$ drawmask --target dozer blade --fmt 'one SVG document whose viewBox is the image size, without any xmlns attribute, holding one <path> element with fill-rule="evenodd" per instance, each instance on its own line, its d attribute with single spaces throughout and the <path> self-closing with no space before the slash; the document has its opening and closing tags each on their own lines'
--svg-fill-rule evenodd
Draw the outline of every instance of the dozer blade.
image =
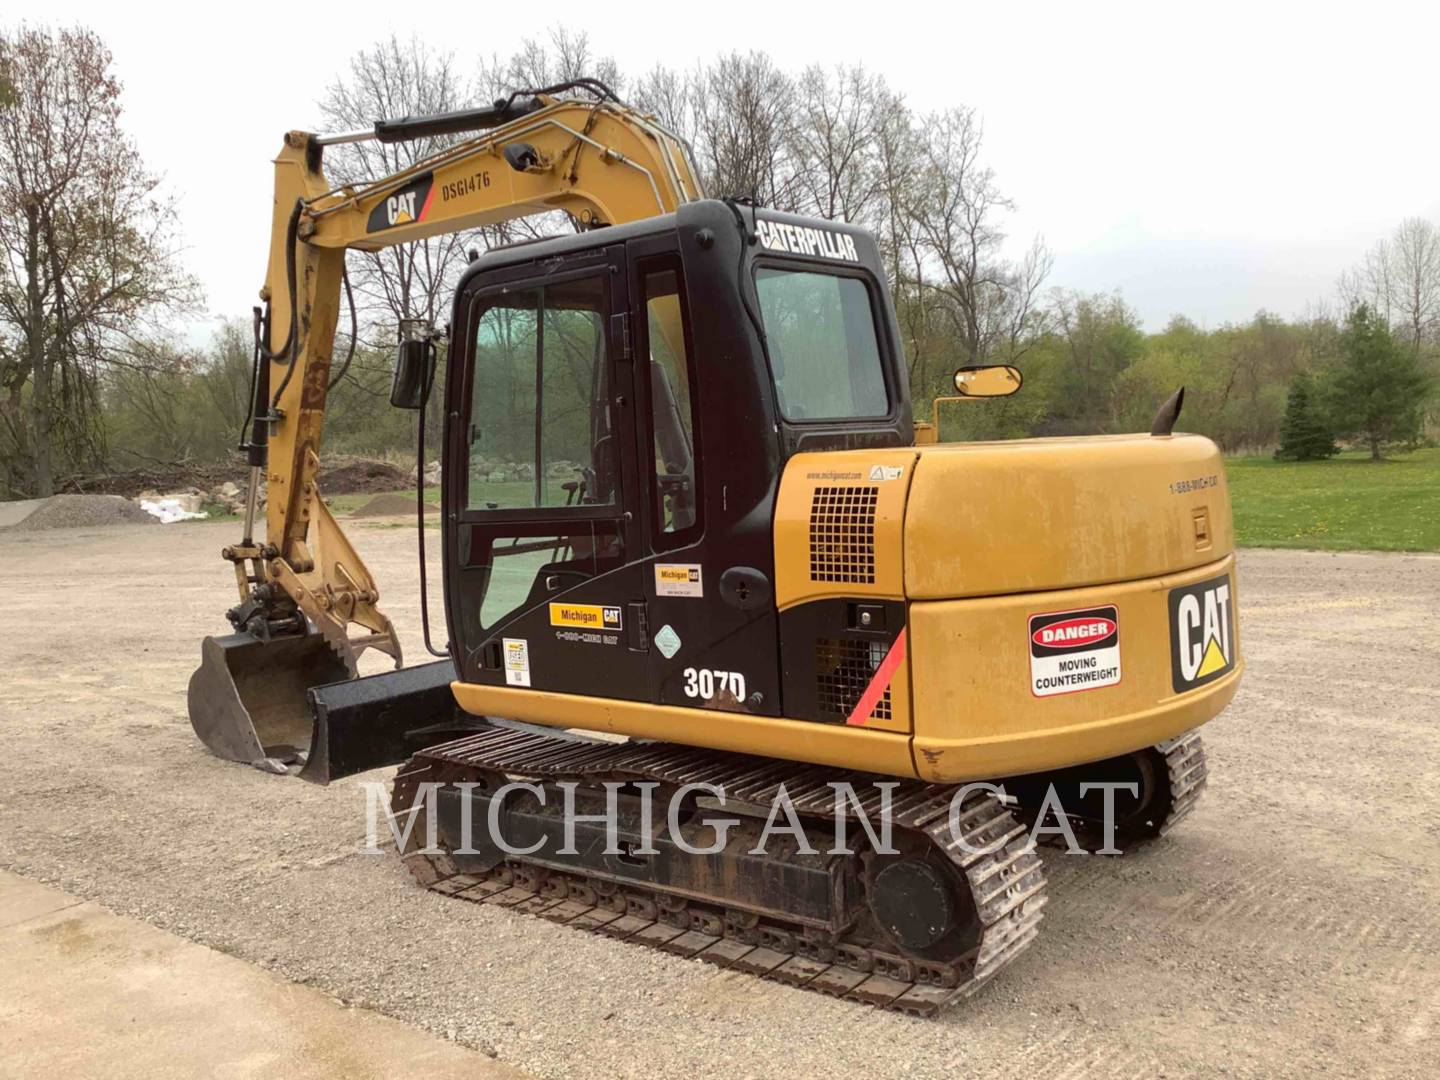
<svg viewBox="0 0 1440 1080">
<path fill-rule="evenodd" d="M 307 694 L 312 687 L 349 679 L 350 671 L 319 634 L 277 637 L 265 642 L 244 633 L 203 639 L 201 663 L 190 679 L 187 698 L 191 725 L 201 740 L 215 755 L 280 774 L 310 749 L 313 723 Z"/>
<path fill-rule="evenodd" d="M 191 677 L 188 698 L 191 723 L 204 744 L 218 756 L 281 774 L 299 760 L 303 779 L 320 784 L 403 761 L 422 749 L 489 726 L 488 721 L 465 714 L 456 704 L 450 686 L 456 675 L 450 659 L 362 678 L 350 678 L 347 667 L 318 634 L 274 638 L 265 643 L 244 633 L 204 639 L 201 665 Z"/>
<path fill-rule="evenodd" d="M 423 749 L 490 726 L 484 719 L 467 715 L 457 707 L 450 685 L 456 677 L 452 661 L 447 658 L 433 663 L 312 688 L 308 693 L 309 711 L 313 718 L 313 737 L 308 758 L 300 774 L 303 779 L 321 784 L 372 769 L 399 763 Z"/>
</svg>

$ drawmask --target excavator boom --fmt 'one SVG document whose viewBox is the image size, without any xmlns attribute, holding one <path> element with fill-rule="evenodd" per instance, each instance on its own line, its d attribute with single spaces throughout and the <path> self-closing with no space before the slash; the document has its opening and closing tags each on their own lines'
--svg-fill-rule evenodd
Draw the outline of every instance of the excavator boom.
<svg viewBox="0 0 1440 1080">
<path fill-rule="evenodd" d="M 357 676 L 357 660 L 368 648 L 389 656 L 399 670 L 403 652 L 393 624 L 380 608 L 380 588 L 323 500 L 317 478 L 347 249 L 368 251 L 553 211 L 566 211 L 580 228 L 598 228 L 666 213 L 704 194 L 686 145 L 654 121 L 607 96 L 589 102 L 542 93 L 513 95 L 493 108 L 381 122 L 372 130 L 332 136 L 290 131 L 275 162 L 272 232 L 262 318 L 258 317 L 253 431 L 248 448 L 251 476 L 243 538 L 222 553 L 235 569 L 240 602 L 229 614 L 235 633 L 207 638 L 187 695 L 192 726 L 213 753 L 278 772 L 330 743 L 312 732 L 324 705 L 306 697 L 308 689 Z M 323 174 L 324 147 L 373 137 L 387 142 L 473 132 L 472 136 L 398 173 L 363 184 L 332 187 Z M 265 540 L 254 537 L 255 494 L 263 477 L 267 488 Z M 389 689 L 402 696 L 415 688 L 374 689 L 371 696 L 393 713 Z M 314 762 L 305 775 L 328 779 L 328 763 Z M 433 683 L 448 682 L 446 661 L 434 666 Z M 336 724 L 361 734 L 376 725 Z"/>
</svg>

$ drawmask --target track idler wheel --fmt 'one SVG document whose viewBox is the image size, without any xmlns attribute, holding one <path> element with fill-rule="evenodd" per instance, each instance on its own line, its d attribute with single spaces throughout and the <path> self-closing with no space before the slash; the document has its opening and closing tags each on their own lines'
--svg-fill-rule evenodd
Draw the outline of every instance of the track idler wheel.
<svg viewBox="0 0 1440 1080">
<path fill-rule="evenodd" d="M 1084 765 L 1003 780 L 1004 790 L 1018 801 L 1017 816 L 1033 827 L 1043 813 L 1042 828 L 1057 826 L 1054 813 L 1058 801 L 1079 846 L 1092 852 L 1119 853 L 1163 835 L 1191 810 L 1206 784 L 1207 772 L 1203 746 L 1197 730 L 1155 746 Z M 1130 789 L 1112 790 L 1113 849 L 1106 848 L 1106 792 L 1094 784 L 1129 785 Z M 1050 843 L 1065 844 L 1065 838 L 1052 832 L 1046 838 Z"/>
<path fill-rule="evenodd" d="M 906 858 L 886 866 L 876 875 L 870 891 L 871 907 L 882 929 L 907 951 L 922 952 L 939 944 L 956 929 L 958 914 L 955 891 L 945 872 L 923 859 Z"/>
</svg>

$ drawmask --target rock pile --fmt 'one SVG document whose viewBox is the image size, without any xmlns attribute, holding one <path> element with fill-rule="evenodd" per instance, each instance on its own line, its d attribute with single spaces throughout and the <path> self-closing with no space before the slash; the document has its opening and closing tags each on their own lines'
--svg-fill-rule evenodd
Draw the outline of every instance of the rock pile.
<svg viewBox="0 0 1440 1080">
<path fill-rule="evenodd" d="M 477 456 L 470 461 L 470 475 L 475 478 L 482 478 L 490 482 L 534 481 L 535 476 L 535 466 L 533 462 L 509 462 Z M 545 473 L 550 479 L 575 479 L 581 474 L 582 466 L 575 462 L 557 459 L 546 462 Z M 435 478 L 433 483 L 439 484 L 439 473 L 438 462 L 426 468 L 427 484 L 433 482 L 429 479 L 433 468 Z M 414 469 L 411 473 L 412 483 L 414 478 Z"/>
<path fill-rule="evenodd" d="M 442 472 L 441 463 L 437 460 L 426 465 L 424 475 L 424 482 L 426 487 L 435 487 L 440 485 Z M 413 466 L 408 473 L 408 484 L 413 487 L 417 478 L 417 469 Z"/>
<path fill-rule="evenodd" d="M 16 532 L 24 532 L 57 529 L 113 526 L 129 524 L 157 524 L 158 520 L 134 503 L 120 496 L 106 495 L 74 495 L 66 494 L 53 496 L 45 500 L 30 514 L 10 528 Z"/>
<path fill-rule="evenodd" d="M 169 492 L 150 490 L 141 492 L 134 500 L 137 504 L 141 501 L 157 502 L 163 500 L 175 500 L 182 510 L 193 513 L 209 510 L 214 517 L 229 514 L 240 515 L 244 513 L 246 497 L 245 486 L 228 480 L 214 489 L 208 490 L 197 487 L 191 487 Z M 266 491 L 262 478 L 256 511 L 263 510 Z"/>
</svg>

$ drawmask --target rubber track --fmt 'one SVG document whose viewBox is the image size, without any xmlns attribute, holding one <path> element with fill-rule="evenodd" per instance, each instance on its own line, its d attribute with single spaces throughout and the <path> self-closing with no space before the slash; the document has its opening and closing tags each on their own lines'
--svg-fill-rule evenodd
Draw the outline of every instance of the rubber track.
<svg viewBox="0 0 1440 1080">
<path fill-rule="evenodd" d="M 895 826 L 926 834 L 968 881 L 982 927 L 978 943 L 960 959 L 946 964 L 909 959 L 842 938 L 829 949 L 806 938 L 801 927 L 763 922 L 739 938 L 724 918 L 722 904 L 690 904 L 703 914 L 686 929 L 655 917 L 654 904 L 603 902 L 578 874 L 528 875 L 521 860 L 483 875 L 463 874 L 446 855 L 426 855 L 415 848 L 424 834 L 424 821 L 415 821 L 405 863 L 422 885 L 459 898 L 503 906 L 583 929 L 824 993 L 924 1018 L 973 992 L 1024 951 L 1035 938 L 1046 900 L 1043 869 L 1038 854 L 1026 849 L 1027 835 L 998 798 L 986 792 L 972 792 L 959 809 L 960 837 L 950 836 L 950 802 L 958 788 L 900 780 L 892 793 L 891 814 Z M 391 805 L 398 816 L 411 808 L 420 782 L 447 782 L 483 770 L 539 779 L 654 780 L 672 786 L 700 782 L 721 786 L 728 800 L 767 806 L 783 786 L 798 812 L 833 821 L 835 794 L 829 783 L 849 780 L 857 793 L 870 790 L 860 805 L 873 820 L 881 801 L 871 784 L 893 778 L 668 744 L 614 744 L 496 728 L 421 752 L 397 774 Z"/>
<path fill-rule="evenodd" d="M 1208 768 L 1200 731 L 1196 729 L 1161 743 L 1156 747 L 1165 757 L 1170 785 L 1170 806 L 1168 812 L 1157 828 L 1156 835 L 1165 835 L 1192 810 L 1207 784 Z"/>
</svg>

